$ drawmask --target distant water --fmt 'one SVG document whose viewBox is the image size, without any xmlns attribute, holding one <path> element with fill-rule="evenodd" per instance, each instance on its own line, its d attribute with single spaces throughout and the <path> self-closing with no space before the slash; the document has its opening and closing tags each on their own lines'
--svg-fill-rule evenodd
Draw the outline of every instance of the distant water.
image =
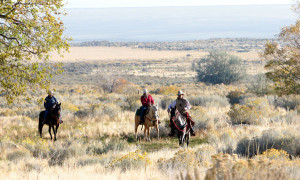
<svg viewBox="0 0 300 180">
<path fill-rule="evenodd" d="M 296 15 L 291 9 L 291 5 L 253 5 L 249 6 L 211 6 L 189 7 L 162 7 L 140 8 L 108 8 L 86 9 L 67 9 L 68 15 L 63 18 L 66 28 L 66 35 L 73 37 L 74 42 L 92 41 L 95 40 L 99 41 L 103 40 L 114 41 L 168 41 L 191 40 L 214 38 L 272 38 L 279 33 L 281 27 L 294 23 L 296 19 Z"/>
</svg>

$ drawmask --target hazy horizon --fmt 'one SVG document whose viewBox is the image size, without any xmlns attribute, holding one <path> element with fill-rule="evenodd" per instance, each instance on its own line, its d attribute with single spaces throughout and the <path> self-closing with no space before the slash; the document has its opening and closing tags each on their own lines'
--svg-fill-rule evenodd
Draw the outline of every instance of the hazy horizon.
<svg viewBox="0 0 300 180">
<path fill-rule="evenodd" d="M 111 41 L 179 41 L 218 38 L 273 38 L 280 32 L 280 28 L 291 24 L 295 22 L 297 16 L 291 9 L 291 5 L 227 5 L 223 6 L 169 7 L 138 7 L 92 8 L 71 8 L 67 9 L 68 15 L 63 18 L 66 28 L 65 34 L 74 38 L 73 42 L 94 41 L 100 41 L 104 40 Z"/>
</svg>

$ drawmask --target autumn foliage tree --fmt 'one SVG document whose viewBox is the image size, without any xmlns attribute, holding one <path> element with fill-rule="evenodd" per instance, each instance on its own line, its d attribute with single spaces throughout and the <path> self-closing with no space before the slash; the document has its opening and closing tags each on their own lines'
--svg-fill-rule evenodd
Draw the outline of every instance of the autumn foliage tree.
<svg viewBox="0 0 300 180">
<path fill-rule="evenodd" d="M 68 50 L 69 45 L 67 37 L 63 37 L 64 26 L 59 17 L 65 13 L 60 9 L 63 7 L 63 0 L 0 0 L 0 94 L 5 97 L 8 103 L 12 103 L 15 99 L 21 95 L 23 95 L 29 99 L 30 97 L 29 90 L 34 91 L 37 87 L 47 89 L 49 86 L 51 75 L 61 72 L 60 66 L 55 66 L 59 68 L 51 68 L 48 62 L 49 58 L 49 51 L 55 51 Z"/>
<path fill-rule="evenodd" d="M 274 83 L 275 92 L 279 95 L 300 94 L 300 20 L 297 20 L 296 23 L 290 26 L 282 28 L 282 29 L 279 35 L 279 39 L 284 46 L 280 46 L 277 42 L 270 42 L 266 44 L 264 50 L 263 55 L 268 61 L 265 67 L 268 71 L 266 74 L 267 78 L 271 79 Z M 299 6 L 295 9 L 299 11 Z"/>
</svg>

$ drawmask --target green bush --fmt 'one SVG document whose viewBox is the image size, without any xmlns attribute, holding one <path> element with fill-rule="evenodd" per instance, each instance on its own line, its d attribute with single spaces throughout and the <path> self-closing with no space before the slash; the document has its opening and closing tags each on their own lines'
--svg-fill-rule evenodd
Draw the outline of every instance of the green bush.
<svg viewBox="0 0 300 180">
<path fill-rule="evenodd" d="M 211 51 L 208 56 L 202 59 L 198 62 L 198 67 L 196 70 L 198 75 L 197 76 L 198 81 L 203 82 L 215 84 L 230 84 L 237 81 L 241 80 L 243 76 L 244 72 L 242 65 L 242 61 L 239 57 L 232 55 L 229 54 L 225 52 L 215 51 Z"/>
</svg>

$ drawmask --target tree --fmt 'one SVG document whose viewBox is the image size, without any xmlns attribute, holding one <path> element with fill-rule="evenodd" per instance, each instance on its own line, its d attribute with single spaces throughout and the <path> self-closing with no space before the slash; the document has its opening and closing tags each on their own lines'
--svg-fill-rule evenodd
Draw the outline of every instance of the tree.
<svg viewBox="0 0 300 180">
<path fill-rule="evenodd" d="M 232 83 L 241 79 L 242 77 L 243 72 L 242 63 L 241 65 L 242 60 L 238 57 L 233 55 L 231 55 L 225 52 L 215 51 L 211 51 L 208 56 L 202 59 L 198 62 L 198 67 L 196 70 L 198 75 L 197 76 L 198 81 L 215 84 L 222 84 L 220 83 L 228 84 Z"/>
<path fill-rule="evenodd" d="M 17 98 L 22 95 L 30 99 L 29 90 L 34 91 L 38 88 L 42 88 L 46 89 L 49 87 L 51 75 L 62 72 L 59 64 L 53 68 L 49 63 L 49 51 L 55 51 L 68 50 L 69 45 L 68 42 L 69 38 L 65 37 L 63 38 L 64 25 L 59 16 L 66 14 L 60 10 L 63 6 L 62 0 L 2 0 L 0 3 L 0 94 L 5 97 L 7 102 L 11 103 Z"/>
<path fill-rule="evenodd" d="M 268 78 L 274 82 L 274 86 L 275 92 L 279 95 L 300 94 L 300 20 L 297 20 L 296 23 L 290 26 L 282 28 L 282 29 L 278 37 L 281 44 L 285 45 L 281 47 L 277 42 L 268 42 L 265 47 L 263 54 L 267 61 L 265 67 L 268 71 L 266 74 L 267 78 Z M 299 6 L 295 10 L 299 10 Z"/>
</svg>

